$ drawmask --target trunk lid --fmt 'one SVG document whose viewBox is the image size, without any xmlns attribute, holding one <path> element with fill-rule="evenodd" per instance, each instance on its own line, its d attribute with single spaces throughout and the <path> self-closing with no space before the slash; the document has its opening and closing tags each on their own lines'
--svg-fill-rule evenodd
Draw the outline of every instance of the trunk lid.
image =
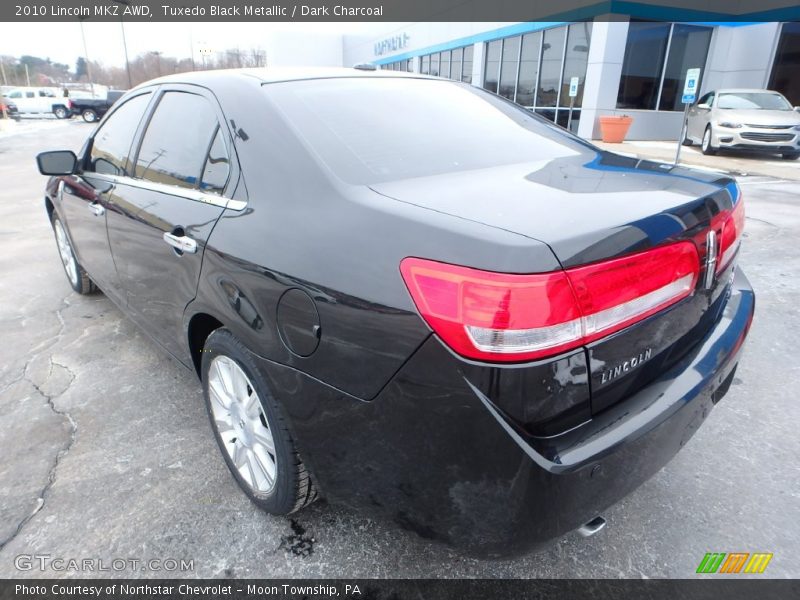
<svg viewBox="0 0 800 600">
<path fill-rule="evenodd" d="M 675 241 L 692 240 L 697 246 L 701 271 L 695 292 L 680 302 L 625 329 L 585 346 L 594 414 L 635 392 L 691 350 L 719 318 L 732 268 L 731 264 L 705 286 L 706 236 L 713 229 L 721 237 L 721 216 L 732 208 L 736 192 L 735 182 L 727 177 L 590 150 L 580 154 L 537 163 L 526 163 L 397 181 L 372 184 L 372 190 L 393 199 L 533 238 L 547 244 L 565 269 L 630 254 Z"/>
</svg>

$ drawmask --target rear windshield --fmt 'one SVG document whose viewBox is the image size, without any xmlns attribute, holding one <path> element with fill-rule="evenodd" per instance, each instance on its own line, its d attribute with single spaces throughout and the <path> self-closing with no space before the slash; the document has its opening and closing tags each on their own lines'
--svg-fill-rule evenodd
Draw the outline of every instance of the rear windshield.
<svg viewBox="0 0 800 600">
<path fill-rule="evenodd" d="M 784 97 L 778 94 L 770 93 L 752 92 L 754 93 L 726 93 L 720 94 L 717 107 L 721 109 L 751 109 L 774 110 L 792 110 L 792 107 Z"/>
<path fill-rule="evenodd" d="M 310 149 L 337 177 L 349 183 L 367 185 L 382 182 L 511 164 L 532 162 L 579 154 L 586 146 L 556 126 L 487 92 L 466 84 L 433 80 L 405 78 L 335 78 L 267 84 L 262 87 L 269 98 Z"/>
</svg>

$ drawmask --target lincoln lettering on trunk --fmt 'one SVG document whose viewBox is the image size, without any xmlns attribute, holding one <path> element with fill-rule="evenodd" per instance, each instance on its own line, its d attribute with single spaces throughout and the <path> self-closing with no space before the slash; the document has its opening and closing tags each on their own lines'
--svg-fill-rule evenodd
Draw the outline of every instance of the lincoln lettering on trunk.
<svg viewBox="0 0 800 600">
<path fill-rule="evenodd" d="M 648 348 L 635 356 L 623 362 L 612 369 L 605 370 L 602 375 L 601 384 L 605 384 L 634 369 L 651 358 L 652 350 Z"/>
</svg>

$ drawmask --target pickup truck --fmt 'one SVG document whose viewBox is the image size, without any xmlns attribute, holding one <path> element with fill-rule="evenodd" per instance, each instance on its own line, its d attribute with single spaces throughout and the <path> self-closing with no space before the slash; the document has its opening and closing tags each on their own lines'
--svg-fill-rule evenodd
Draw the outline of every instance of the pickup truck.
<svg viewBox="0 0 800 600">
<path fill-rule="evenodd" d="M 56 88 L 19 87 L 10 90 L 4 94 L 5 98 L 17 106 L 20 115 L 37 115 L 52 114 L 59 119 L 69 118 L 71 115 L 69 103 L 69 99 L 58 94 Z"/>
<path fill-rule="evenodd" d="M 100 119 L 110 108 L 116 100 L 120 98 L 126 91 L 109 90 L 105 99 L 85 98 L 70 98 L 70 115 L 80 115 L 86 123 L 93 123 Z"/>
</svg>

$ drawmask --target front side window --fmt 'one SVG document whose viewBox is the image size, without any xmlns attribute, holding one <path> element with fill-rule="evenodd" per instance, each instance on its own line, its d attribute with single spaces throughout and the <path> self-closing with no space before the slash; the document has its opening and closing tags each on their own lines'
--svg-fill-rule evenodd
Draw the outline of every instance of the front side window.
<svg viewBox="0 0 800 600">
<path fill-rule="evenodd" d="M 205 165 L 209 149 L 217 132 L 218 124 L 216 113 L 209 101 L 200 95 L 185 92 L 169 91 L 162 96 L 146 129 L 136 161 L 136 177 L 155 182 L 187 188 L 196 188 Z"/>
<path fill-rule="evenodd" d="M 16 99 L 22 98 L 22 93 L 18 91 L 14 91 L 8 95 L 9 98 Z"/>
<path fill-rule="evenodd" d="M 704 105 L 709 107 L 712 105 L 714 97 L 714 93 L 712 92 L 704 95 L 697 101 L 697 105 Z"/>
<path fill-rule="evenodd" d="M 128 100 L 117 109 L 113 113 L 100 128 L 93 138 L 88 163 L 86 171 L 115 175 L 125 175 L 133 138 L 144 114 L 151 96 L 149 92 L 134 97 Z"/>
</svg>

